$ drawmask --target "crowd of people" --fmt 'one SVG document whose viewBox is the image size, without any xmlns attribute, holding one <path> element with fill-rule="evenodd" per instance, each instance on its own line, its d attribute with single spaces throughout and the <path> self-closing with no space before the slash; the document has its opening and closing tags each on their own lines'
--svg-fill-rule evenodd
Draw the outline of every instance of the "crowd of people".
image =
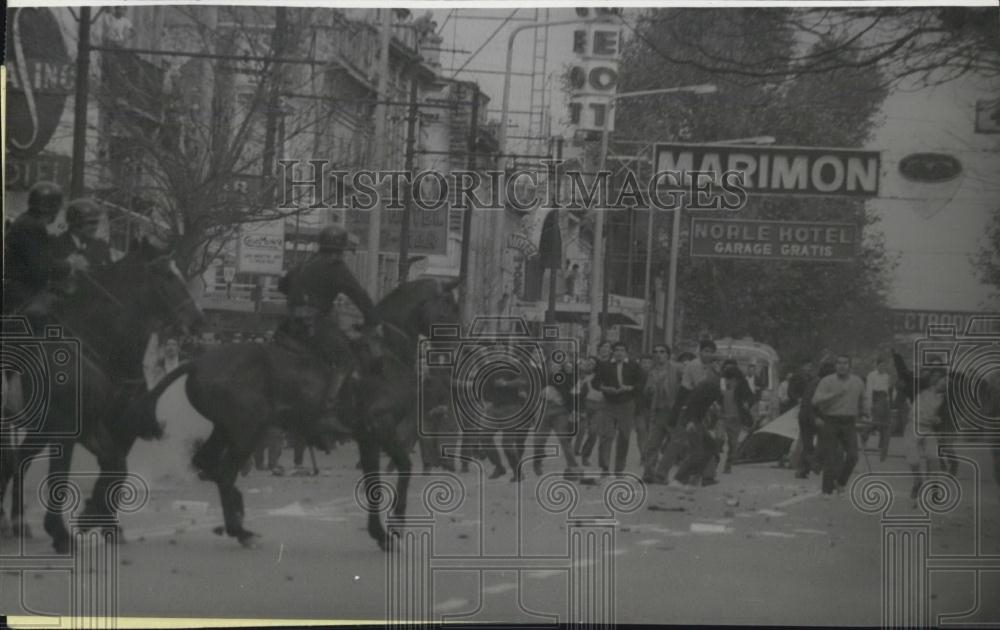
<svg viewBox="0 0 1000 630">
<path fill-rule="evenodd" d="M 496 372 L 482 394 L 489 414 L 498 428 L 467 428 L 462 437 L 463 471 L 468 471 L 470 458 L 484 459 L 492 465 L 491 480 L 511 473 L 511 481 L 521 481 L 527 459 L 537 474 L 542 474 L 546 443 L 553 432 L 559 440 L 568 478 L 582 478 L 596 451 L 596 465 L 602 477 L 622 476 L 626 470 L 634 433 L 639 453 L 639 462 L 645 482 L 707 487 L 718 482 L 716 472 L 723 460 L 722 473 L 729 474 L 739 451 L 740 442 L 760 418 L 754 413 L 762 392 L 734 359 L 721 357 L 713 340 L 702 340 L 697 355 L 688 352 L 674 358 L 668 345 L 656 344 L 651 355 L 631 358 L 625 343 L 602 342 L 595 356 L 583 358 L 577 366 L 553 364 L 548 367 L 549 380 L 540 417 L 525 423 L 510 423 L 520 409 L 530 408 L 527 377 Z"/>
<path fill-rule="evenodd" d="M 749 369 L 742 369 L 735 359 L 721 356 L 712 340 L 702 340 L 697 355 L 688 352 L 674 358 L 668 345 L 656 344 L 652 355 L 630 359 L 626 344 L 602 342 L 596 355 L 581 360 L 575 371 L 572 365 L 550 365 L 548 374 L 561 376 L 550 381 L 545 391 L 545 407 L 533 431 L 477 428 L 461 435 L 462 471 L 468 471 L 470 458 L 484 459 L 492 465 L 491 480 L 511 473 L 511 481 L 521 481 L 529 460 L 535 473 L 542 475 L 546 444 L 552 432 L 558 434 L 567 477 L 583 478 L 596 450 L 596 467 L 601 477 L 622 476 L 626 470 L 634 433 L 643 482 L 681 488 L 718 484 L 718 473 L 731 474 L 744 438 L 772 418 L 758 409 L 763 390 Z M 949 416 L 944 368 L 926 369 L 915 379 L 899 355 L 893 353 L 895 376 L 887 370 L 885 357 L 876 357 L 873 368 L 864 379 L 855 373 L 852 356 L 826 354 L 814 373 L 813 361 L 804 361 L 777 386 L 778 412 L 797 415 L 799 434 L 793 469 L 800 480 L 818 472 L 823 496 L 843 495 L 859 460 L 860 451 L 872 435 L 879 434 L 878 450 L 884 462 L 893 430 L 890 410 L 895 405 L 900 418 L 916 423 L 903 431 L 904 452 L 915 477 L 914 494 L 928 470 L 944 469 L 954 473 L 958 460 L 947 458 L 948 433 L 954 432 L 954 419 Z M 498 373 L 483 393 L 494 420 L 510 418 L 528 403 L 526 379 Z M 915 397 L 919 397 L 917 416 L 913 418 Z M 938 444 L 945 446 L 939 459 Z"/>
</svg>

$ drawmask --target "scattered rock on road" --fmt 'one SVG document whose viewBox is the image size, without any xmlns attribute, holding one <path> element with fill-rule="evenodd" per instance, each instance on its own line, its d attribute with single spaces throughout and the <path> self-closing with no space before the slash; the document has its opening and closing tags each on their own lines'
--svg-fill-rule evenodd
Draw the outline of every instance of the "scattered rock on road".
<svg viewBox="0 0 1000 630">
<path fill-rule="evenodd" d="M 680 512 L 686 512 L 686 507 L 682 506 L 667 506 L 656 504 L 650 504 L 647 509 L 650 511 Z"/>
</svg>

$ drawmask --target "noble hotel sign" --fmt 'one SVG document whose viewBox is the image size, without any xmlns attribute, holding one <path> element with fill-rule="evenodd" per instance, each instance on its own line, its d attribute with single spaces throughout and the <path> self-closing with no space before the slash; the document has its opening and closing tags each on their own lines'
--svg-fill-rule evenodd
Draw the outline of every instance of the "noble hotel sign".
<svg viewBox="0 0 1000 630">
<path fill-rule="evenodd" d="M 691 255 L 695 257 L 728 258 L 742 258 L 798 261 L 829 262 L 848 262 L 854 259 L 857 246 L 858 231 L 855 225 L 838 223 L 732 220 L 721 220 L 693 218 L 691 225 Z"/>
</svg>

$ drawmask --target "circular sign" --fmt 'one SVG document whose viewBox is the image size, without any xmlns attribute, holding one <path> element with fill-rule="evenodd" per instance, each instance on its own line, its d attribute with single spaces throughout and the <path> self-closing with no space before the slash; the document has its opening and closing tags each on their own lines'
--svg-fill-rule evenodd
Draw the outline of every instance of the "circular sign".
<svg viewBox="0 0 1000 630">
<path fill-rule="evenodd" d="M 52 11 L 46 8 L 17 8 L 10 13 L 6 28 L 8 59 L 8 149 L 13 158 L 26 158 L 37 154 L 47 145 L 60 121 L 68 95 L 73 91 L 75 83 L 75 67 L 70 57 L 58 22 Z"/>
<path fill-rule="evenodd" d="M 904 178 L 912 181 L 926 183 L 939 183 L 949 181 L 958 177 L 962 171 L 962 166 L 958 159 L 950 155 L 939 153 L 914 153 L 903 158 L 899 164 L 899 171 Z"/>
</svg>

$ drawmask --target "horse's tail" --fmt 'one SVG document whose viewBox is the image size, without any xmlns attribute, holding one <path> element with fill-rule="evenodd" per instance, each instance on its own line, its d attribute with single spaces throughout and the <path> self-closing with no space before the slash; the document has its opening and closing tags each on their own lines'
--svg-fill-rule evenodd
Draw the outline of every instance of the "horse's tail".
<svg viewBox="0 0 1000 630">
<path fill-rule="evenodd" d="M 126 416 L 137 429 L 138 437 L 145 439 L 160 439 L 163 435 L 163 427 L 156 418 L 156 409 L 159 399 L 169 386 L 181 377 L 193 372 L 197 364 L 193 361 L 182 364 L 166 375 L 150 390 L 137 398 L 127 411 Z"/>
</svg>

